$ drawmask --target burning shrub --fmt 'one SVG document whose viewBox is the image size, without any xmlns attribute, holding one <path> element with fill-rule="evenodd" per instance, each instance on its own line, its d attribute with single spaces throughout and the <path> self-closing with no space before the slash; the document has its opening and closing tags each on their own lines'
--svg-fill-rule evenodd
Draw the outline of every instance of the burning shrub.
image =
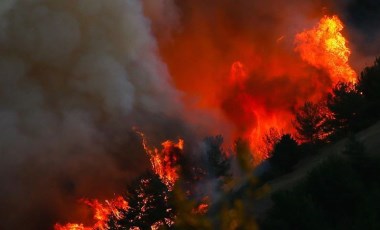
<svg viewBox="0 0 380 230">
<path fill-rule="evenodd" d="M 171 194 L 167 186 L 163 183 L 158 175 L 152 172 L 148 172 L 142 176 L 131 184 L 128 189 L 125 198 L 129 204 L 129 208 L 120 210 L 122 214 L 123 218 L 118 218 L 114 215 L 110 216 L 109 222 L 110 230 L 125 229 L 133 229 L 137 228 L 142 229 L 150 229 L 152 225 L 157 227 L 162 226 L 170 227 L 173 223 L 174 219 L 174 211 L 169 202 Z"/>
<path fill-rule="evenodd" d="M 306 142 L 316 144 L 327 138 L 328 134 L 326 127 L 326 123 L 328 119 L 328 112 L 324 106 L 320 103 L 306 102 L 295 114 L 294 126 L 297 131 L 297 139 L 302 142 Z"/>
</svg>

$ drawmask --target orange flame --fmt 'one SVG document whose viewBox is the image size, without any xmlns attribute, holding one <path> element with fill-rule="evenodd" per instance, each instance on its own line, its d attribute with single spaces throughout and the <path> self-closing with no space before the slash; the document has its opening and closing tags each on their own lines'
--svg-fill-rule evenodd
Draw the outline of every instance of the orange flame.
<svg viewBox="0 0 380 230">
<path fill-rule="evenodd" d="M 234 101 L 237 107 L 240 107 L 237 117 L 239 126 L 244 127 L 244 130 L 240 130 L 242 136 L 249 141 L 254 155 L 254 162 L 258 163 L 267 158 L 269 153 L 264 139 L 265 135 L 269 133 L 273 129 L 279 132 L 285 130 L 290 131 L 289 125 L 287 121 L 291 119 L 288 114 L 277 111 L 274 113 L 270 112 L 260 101 L 255 98 L 246 90 L 244 86 L 248 77 L 243 63 L 236 61 L 231 65 L 230 78 L 232 83 L 230 86 L 236 90 Z"/>
<path fill-rule="evenodd" d="M 104 230 L 108 229 L 107 223 L 111 214 L 119 219 L 124 218 L 120 210 L 128 210 L 128 202 L 122 197 L 120 196 L 115 199 L 108 201 L 107 199 L 104 204 L 95 199 L 94 200 L 82 199 L 79 201 L 93 208 L 94 212 L 93 219 L 97 222 L 91 227 L 86 227 L 82 224 L 73 223 L 69 223 L 65 225 L 55 224 L 54 230 L 94 230 L 92 229 Z"/>
<path fill-rule="evenodd" d="M 228 116 L 235 124 L 237 128 L 237 135 L 249 140 L 254 158 L 254 163 L 258 163 L 267 158 L 271 148 L 265 141 L 265 136 L 273 129 L 280 133 L 289 133 L 294 134 L 295 131 L 291 122 L 294 118 L 292 114 L 291 108 L 301 105 L 307 100 L 318 101 L 322 96 L 304 98 L 300 97 L 287 108 L 279 106 L 268 106 L 268 101 L 270 104 L 270 98 L 281 100 L 282 94 L 276 94 L 277 91 L 281 92 L 281 87 L 277 90 L 270 89 L 265 93 L 265 97 L 260 98 L 252 90 L 252 85 L 258 77 L 254 76 L 255 70 L 252 71 L 252 65 L 248 62 L 247 68 L 241 61 L 236 61 L 231 65 L 229 87 L 230 94 L 227 101 L 228 107 L 224 108 Z M 296 49 L 300 54 L 302 59 L 316 68 L 324 70 L 332 81 L 325 88 L 321 88 L 321 95 L 329 90 L 331 85 L 341 82 L 356 83 L 356 74 L 348 63 L 350 53 L 346 40 L 341 33 L 343 29 L 343 25 L 337 16 L 328 17 L 324 16 L 316 27 L 310 30 L 297 34 L 295 39 L 296 45 Z M 269 74 L 268 77 L 272 80 L 276 78 L 277 74 Z M 317 85 L 320 79 L 309 79 Z M 297 74 L 295 74 L 294 81 L 296 81 Z M 289 72 L 291 76 L 295 73 Z"/>
<path fill-rule="evenodd" d="M 91 227 L 84 227 L 84 225 L 83 224 L 69 223 L 64 226 L 60 225 L 61 224 L 57 224 L 54 226 L 54 230 L 93 230 L 93 228 Z"/>
<path fill-rule="evenodd" d="M 355 83 L 357 81 L 356 74 L 353 69 L 349 66 L 348 62 L 351 52 L 346 44 L 347 42 L 345 38 L 341 33 L 344 27 L 340 19 L 335 15 L 331 17 L 325 16 L 322 18 L 317 26 L 310 30 L 305 31 L 296 35 L 296 49 L 300 54 L 302 59 L 318 69 L 323 69 L 329 73 L 335 85 L 339 81 Z"/>
<path fill-rule="evenodd" d="M 166 185 L 170 190 L 179 177 L 178 166 L 179 168 L 178 161 L 179 161 L 178 156 L 183 150 L 184 146 L 184 139 L 179 139 L 177 143 L 169 140 L 164 141 L 161 145 L 164 146 L 160 152 L 157 148 L 152 149 L 148 147 L 147 141 L 145 136 L 142 132 L 136 131 L 142 138 L 143 146 L 145 151 L 149 155 L 153 170 L 160 178 L 165 185 Z"/>
<path fill-rule="evenodd" d="M 184 145 L 184 141 L 180 138 L 177 143 L 167 140 L 162 143 L 163 148 L 160 152 L 157 148 L 151 149 L 149 148 L 144 133 L 136 131 L 142 138 L 142 144 L 145 150 L 150 157 L 151 164 L 154 171 L 168 188 L 171 189 L 174 184 L 179 177 L 178 167 L 178 155 L 183 151 Z M 91 230 L 95 229 L 100 230 L 104 230 L 108 229 L 108 222 L 111 214 L 118 219 L 122 219 L 124 214 L 119 210 L 126 210 L 129 208 L 128 203 L 123 197 L 120 196 L 110 201 L 106 200 L 103 204 L 94 198 L 94 200 L 82 199 L 79 201 L 89 206 L 94 210 L 94 214 L 93 219 L 97 222 L 91 227 L 87 227 L 80 223 L 69 223 L 65 225 L 55 224 L 54 230 Z M 158 229 L 162 224 L 160 221 L 151 226 L 152 229 Z M 170 220 L 165 220 L 166 222 L 170 222 Z"/>
</svg>

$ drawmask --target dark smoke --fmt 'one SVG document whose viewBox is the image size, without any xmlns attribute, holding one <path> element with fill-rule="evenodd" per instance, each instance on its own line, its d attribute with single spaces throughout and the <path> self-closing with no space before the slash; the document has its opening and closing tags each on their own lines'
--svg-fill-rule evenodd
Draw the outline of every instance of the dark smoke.
<svg viewBox="0 0 380 230">
<path fill-rule="evenodd" d="M 149 167 L 149 161 L 141 146 L 141 139 L 131 129 L 137 127 L 144 132 L 154 145 L 167 138 L 177 138 L 186 128 L 180 118 L 181 106 L 179 93 L 172 85 L 165 64 L 160 60 L 155 39 L 152 35 L 149 20 L 144 16 L 141 2 L 137 0 L 69 0 L 65 1 L 47 0 L 5 0 L 0 2 L 0 150 L 1 154 L 0 167 L 0 229 L 51 229 L 55 222 L 74 221 L 83 214 L 83 210 L 76 208 L 78 198 L 111 198 L 116 193 L 122 192 L 127 181 L 131 179 Z"/>
</svg>

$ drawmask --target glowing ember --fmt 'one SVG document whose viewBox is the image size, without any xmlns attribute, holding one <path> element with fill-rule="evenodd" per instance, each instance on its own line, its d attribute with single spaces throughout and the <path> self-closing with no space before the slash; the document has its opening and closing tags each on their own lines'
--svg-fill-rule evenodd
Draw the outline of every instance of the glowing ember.
<svg viewBox="0 0 380 230">
<path fill-rule="evenodd" d="M 344 29 L 343 24 L 337 16 L 327 17 L 329 16 L 324 16 L 316 27 L 310 30 L 305 31 L 296 35 L 296 49 L 300 54 L 302 59 L 317 68 L 326 70 L 331 77 L 334 84 L 340 81 L 347 82 L 356 82 L 356 74 L 349 65 L 348 62 L 351 52 L 346 45 L 347 41 L 340 32 Z"/>
<path fill-rule="evenodd" d="M 209 204 L 205 203 L 203 203 L 199 204 L 194 210 L 192 210 L 193 213 L 200 214 L 206 214 L 209 208 Z"/>
<path fill-rule="evenodd" d="M 86 227 L 82 224 L 73 223 L 69 223 L 65 225 L 56 224 L 54 227 L 55 230 L 91 230 L 95 229 L 100 230 L 104 230 L 108 229 L 107 223 L 111 214 L 119 219 L 123 218 L 122 214 L 121 214 L 120 210 L 128 210 L 128 202 L 122 197 L 120 196 L 115 199 L 108 201 L 106 199 L 105 203 L 101 203 L 97 200 L 92 200 L 82 199 L 81 202 L 93 208 L 94 213 L 94 217 L 93 217 L 96 222 L 92 227 Z"/>
<path fill-rule="evenodd" d="M 143 146 L 147 154 L 149 155 L 153 170 L 159 176 L 163 183 L 164 183 L 170 190 L 179 177 L 178 167 L 179 155 L 182 153 L 184 145 L 184 141 L 180 138 L 177 143 L 173 142 L 169 140 L 163 142 L 162 144 L 163 148 L 160 152 L 157 148 L 152 149 L 148 147 L 147 141 L 145 135 L 141 132 L 137 132 L 142 138 L 143 142 Z"/>
</svg>

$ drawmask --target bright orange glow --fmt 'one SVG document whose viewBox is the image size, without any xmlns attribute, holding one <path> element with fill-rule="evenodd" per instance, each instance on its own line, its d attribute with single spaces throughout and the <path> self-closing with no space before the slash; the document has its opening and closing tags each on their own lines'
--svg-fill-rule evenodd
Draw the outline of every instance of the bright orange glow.
<svg viewBox="0 0 380 230">
<path fill-rule="evenodd" d="M 69 223 L 63 226 L 59 224 L 57 224 L 54 226 L 54 230 L 93 230 L 93 228 L 91 227 L 84 227 L 83 224 L 75 224 Z"/>
<path fill-rule="evenodd" d="M 256 164 L 267 158 L 269 153 L 265 141 L 264 136 L 272 130 L 281 131 L 286 130 L 287 132 L 291 132 L 290 123 L 292 116 L 285 111 L 277 110 L 276 112 L 272 112 L 261 103 L 260 99 L 253 97 L 251 93 L 247 91 L 244 86 L 248 78 L 245 70 L 245 66 L 240 62 L 234 62 L 231 67 L 230 77 L 231 81 L 230 87 L 234 90 L 233 108 L 229 110 L 236 110 L 238 114 L 232 115 L 231 119 L 235 121 L 238 127 L 242 127 L 239 135 L 248 140 L 249 140 L 254 156 L 254 161 Z"/>
<path fill-rule="evenodd" d="M 194 210 L 192 210 L 193 213 L 200 214 L 206 214 L 209 208 L 209 204 L 205 203 L 203 203 L 199 204 Z"/>
<path fill-rule="evenodd" d="M 181 33 L 174 35 L 172 42 L 159 44 L 161 54 L 171 73 L 176 86 L 184 92 L 186 108 L 194 108 L 211 112 L 214 119 L 204 119 L 211 122 L 207 135 L 221 134 L 230 135 L 226 145 L 232 146 L 234 140 L 241 137 L 249 141 L 256 165 L 267 158 L 270 150 L 264 136 L 275 130 L 277 140 L 282 133 L 295 133 L 292 123 L 294 110 L 307 101 L 318 102 L 338 81 L 356 83 L 356 74 L 348 64 L 350 53 L 346 39 L 342 34 L 343 24 L 337 16 L 324 16 L 314 28 L 297 34 L 288 34 L 286 29 L 274 32 L 266 27 L 259 28 L 260 34 L 250 26 L 235 29 L 235 24 L 228 23 L 231 18 L 222 10 L 207 7 L 207 14 L 200 13 L 198 8 L 194 8 L 192 17 L 188 17 Z M 163 142 L 161 148 L 151 147 L 145 135 L 141 132 L 136 132 L 141 136 L 144 149 L 149 157 L 153 170 L 170 191 L 180 175 L 179 161 L 184 149 L 184 140 L 180 139 L 176 142 L 168 140 Z M 55 230 L 73 230 L 106 229 L 108 218 L 111 213 L 119 218 L 123 218 L 117 209 L 128 209 L 128 203 L 120 196 L 114 201 L 102 203 L 96 200 L 81 200 L 86 204 L 93 208 L 95 224 L 91 227 L 87 227 L 82 224 L 55 225 Z M 214 11 L 216 26 L 210 26 L 205 23 L 204 17 L 208 17 L 208 11 Z M 199 205 L 193 212 L 206 213 L 209 205 L 205 202 Z M 227 123 L 233 127 L 228 127 L 229 133 L 222 133 L 219 128 Z M 185 110 L 184 115 L 189 120 L 198 118 L 192 113 Z M 151 229 L 157 229 L 163 223 L 157 222 Z M 294 51 L 294 35 L 296 47 Z M 216 120 L 224 122 L 212 123 Z"/>
<path fill-rule="evenodd" d="M 222 1 L 212 8 L 201 1 L 180 1 L 184 11 L 191 8 L 183 19 L 180 32 L 174 34 L 170 41 L 159 41 L 160 52 L 169 69 L 176 87 L 184 92 L 185 104 L 188 110 L 183 113 L 189 123 L 194 123 L 202 132 L 199 136 L 222 134 L 225 138 L 226 147 L 232 147 L 235 140 L 241 138 L 249 140 L 256 163 L 268 157 L 268 150 L 263 139 L 272 127 L 282 133 L 295 133 L 292 123 L 294 111 L 307 101 L 315 103 L 323 99 L 337 81 L 356 82 L 356 74 L 349 65 L 350 52 L 347 40 L 343 35 L 343 24 L 337 16 L 328 17 L 313 9 L 310 15 L 303 17 L 296 21 L 284 12 L 267 10 L 277 16 L 263 22 L 248 9 L 255 8 L 255 1 Z M 313 29 L 305 28 L 293 30 L 297 26 L 306 24 L 318 16 L 320 20 Z M 204 111 L 211 117 L 194 115 L 193 111 Z M 281 2 L 286 9 L 287 3 Z"/>
<path fill-rule="evenodd" d="M 136 131 L 142 138 L 143 146 L 147 154 L 149 155 L 151 164 L 152 164 L 152 168 L 156 174 L 160 177 L 161 181 L 170 189 L 172 189 L 172 187 L 175 183 L 179 177 L 179 167 L 178 163 L 179 159 L 179 154 L 183 154 L 182 153 L 184 146 L 184 140 L 179 139 L 177 143 L 173 142 L 174 141 L 167 140 L 162 143 L 162 147 L 161 151 L 156 148 L 151 149 L 148 145 L 145 135 L 141 132 Z"/>
<path fill-rule="evenodd" d="M 285 56 L 271 57 L 268 66 L 258 69 L 254 63 L 238 61 L 232 63 L 230 71 L 229 83 L 222 95 L 222 107 L 227 117 L 236 125 L 236 136 L 249 140 L 256 165 L 268 157 L 271 149 L 265 141 L 265 137 L 272 129 L 280 133 L 289 133 L 294 135 L 295 131 L 292 124 L 293 116 L 292 109 L 296 108 L 306 101 L 316 102 L 321 99 L 325 93 L 330 91 L 333 85 L 339 82 L 356 82 L 356 74 L 348 64 L 350 52 L 346 45 L 346 40 L 341 33 L 343 25 L 337 16 L 330 17 L 324 16 L 315 28 L 296 35 L 296 50 L 301 54 L 301 58 L 309 64 L 318 69 L 323 69 L 326 73 L 319 73 L 309 67 L 304 67 L 301 63 L 289 62 Z M 279 43 L 285 38 L 281 36 L 275 43 Z M 296 69 L 303 70 L 302 74 Z M 314 88 L 314 91 L 307 91 Z M 289 78 L 283 77 L 289 75 Z"/>
<path fill-rule="evenodd" d="M 178 170 L 178 157 L 175 153 L 183 150 L 183 140 L 179 139 L 177 143 L 170 141 L 166 141 L 162 143 L 163 148 L 160 152 L 156 147 L 153 151 L 151 150 L 146 151 L 149 153 L 153 169 L 160 178 L 164 184 L 170 188 L 172 187 L 179 177 Z"/>
<path fill-rule="evenodd" d="M 343 24 L 337 16 L 324 16 L 316 27 L 310 30 L 305 31 L 296 35 L 296 49 L 300 54 L 302 59 L 317 68 L 323 69 L 328 72 L 335 84 L 340 81 L 353 83 L 357 81 L 356 74 L 349 65 L 348 62 L 351 52 L 346 44 L 347 42 L 345 38 L 341 33 L 344 27 Z"/>
<path fill-rule="evenodd" d="M 95 229 L 100 230 L 104 230 L 108 229 L 107 223 L 111 214 L 120 220 L 123 216 L 120 210 L 128 210 L 128 202 L 122 197 L 120 196 L 115 199 L 109 201 L 107 200 L 103 203 L 102 203 L 95 199 L 94 200 L 82 199 L 79 201 L 87 205 L 93 209 L 94 213 L 93 219 L 97 222 L 91 227 L 86 227 L 82 224 L 74 223 L 69 223 L 65 225 L 55 224 L 54 229 L 57 230 L 93 230 Z"/>
</svg>

